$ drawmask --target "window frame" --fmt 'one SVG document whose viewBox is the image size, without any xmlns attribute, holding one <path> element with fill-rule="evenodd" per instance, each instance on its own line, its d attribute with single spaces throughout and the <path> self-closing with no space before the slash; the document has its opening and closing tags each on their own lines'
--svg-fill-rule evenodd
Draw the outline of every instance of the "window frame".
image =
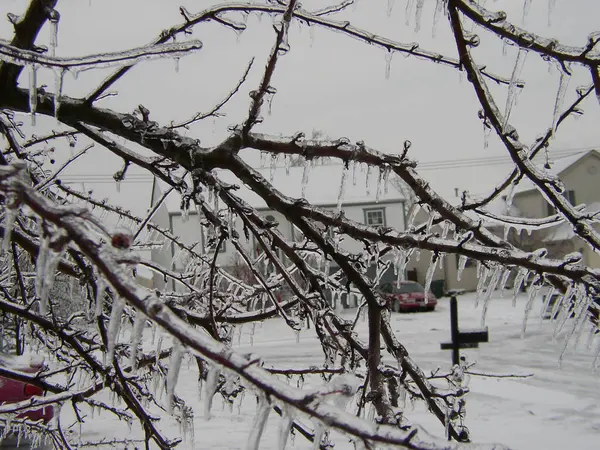
<svg viewBox="0 0 600 450">
<path fill-rule="evenodd" d="M 364 220 L 365 225 L 370 226 L 379 227 L 383 226 L 383 227 L 387 226 L 386 212 L 386 208 L 384 207 L 371 207 L 369 208 L 363 208 L 363 212 Z M 381 224 L 370 224 L 369 221 L 369 213 L 373 213 L 374 212 L 381 212 L 382 222 Z"/>
</svg>

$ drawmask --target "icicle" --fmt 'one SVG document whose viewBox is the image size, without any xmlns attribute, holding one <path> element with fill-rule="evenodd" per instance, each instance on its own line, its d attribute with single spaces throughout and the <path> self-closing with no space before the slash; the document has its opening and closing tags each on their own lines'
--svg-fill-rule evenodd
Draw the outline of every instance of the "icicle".
<svg viewBox="0 0 600 450">
<path fill-rule="evenodd" d="M 548 0 L 548 25 L 550 28 L 551 24 L 551 18 L 554 8 L 556 4 L 556 0 Z"/>
<path fill-rule="evenodd" d="M 522 21 L 523 25 L 525 25 L 526 18 L 529 12 L 531 5 L 531 0 L 524 0 L 523 10 Z"/>
<path fill-rule="evenodd" d="M 273 184 L 273 180 L 275 177 L 275 169 L 277 166 L 277 155 L 278 154 L 274 153 L 271 156 L 271 166 L 269 172 L 269 183 Z"/>
<path fill-rule="evenodd" d="M 541 284 L 539 278 L 535 280 L 533 285 L 530 289 L 529 293 L 529 297 L 525 307 L 524 316 L 522 324 L 521 334 L 521 338 L 525 337 L 526 328 L 528 319 L 534 302 L 541 288 Z"/>
<path fill-rule="evenodd" d="M 370 196 L 370 182 L 369 184 L 370 178 L 371 166 L 367 164 L 367 166 L 365 180 L 366 195 L 369 196 Z"/>
<path fill-rule="evenodd" d="M 7 200 L 7 206 L 5 207 L 4 228 L 4 232 L 2 244 L 2 253 L 6 254 L 9 250 L 11 245 L 11 239 L 15 221 L 18 214 L 18 207 L 15 207 L 14 202 L 10 200 Z M 11 192 L 6 195 L 10 198 L 13 198 L 18 194 Z"/>
<path fill-rule="evenodd" d="M 219 379 L 221 373 L 221 369 L 215 365 L 209 367 L 206 382 L 204 388 L 205 392 L 204 415 L 206 420 L 210 420 L 211 416 L 211 412 L 212 404 L 214 396 L 217 392 Z"/>
<path fill-rule="evenodd" d="M 421 207 L 419 203 L 414 203 L 408 218 L 407 223 L 407 229 L 411 229 L 412 228 L 415 221 L 417 215 Z"/>
<path fill-rule="evenodd" d="M 524 66 L 525 61 L 527 56 L 527 49 L 519 48 L 508 89 L 507 100 L 505 110 L 505 114 L 502 128 L 503 132 L 507 132 L 507 127 L 512 109 L 514 105 L 515 100 L 518 87 L 517 86 L 517 82 L 520 75 Z"/>
<path fill-rule="evenodd" d="M 503 293 L 511 273 L 511 269 L 510 268 L 506 268 L 503 273 L 500 279 L 499 288 L 503 297 Z"/>
<path fill-rule="evenodd" d="M 119 296 L 115 296 L 112 307 L 112 310 L 107 330 L 107 346 L 106 359 L 105 363 L 112 365 L 112 361 L 114 357 L 117 339 L 121 324 L 122 315 L 124 310 L 125 304 L 124 300 Z"/>
<path fill-rule="evenodd" d="M 352 182 L 353 186 L 356 186 L 357 183 L 356 172 L 358 164 L 355 160 L 351 162 L 352 166 Z"/>
<path fill-rule="evenodd" d="M 261 438 L 263 434 L 271 408 L 271 406 L 264 394 L 260 393 L 259 396 L 259 400 L 255 418 L 246 447 L 247 450 L 258 450 Z"/>
<path fill-rule="evenodd" d="M 560 75 L 559 87 L 558 89 L 553 112 L 552 128 L 553 134 L 555 133 L 558 125 L 558 121 L 560 117 L 561 109 L 563 103 L 570 79 L 570 77 L 561 66 Z"/>
<path fill-rule="evenodd" d="M 167 393 L 167 410 L 169 414 L 173 414 L 173 402 L 175 389 L 179 376 L 179 374 L 184 353 L 184 348 L 180 341 L 173 337 L 173 345 L 169 365 L 166 383 Z"/>
<path fill-rule="evenodd" d="M 32 63 L 29 67 L 29 109 L 31 116 L 31 125 L 34 126 L 36 125 L 36 118 L 35 114 L 37 109 L 37 67 Z"/>
<path fill-rule="evenodd" d="M 305 159 L 304 162 L 303 172 L 302 176 L 301 187 L 301 194 L 302 198 L 306 198 L 305 191 L 306 193 L 306 189 L 308 182 L 308 177 L 310 165 L 310 161 L 307 159 Z"/>
<path fill-rule="evenodd" d="M 412 14 L 412 12 L 414 0 L 407 0 L 407 2 L 405 10 L 405 22 L 406 26 L 409 26 L 410 22 L 410 18 Z"/>
<path fill-rule="evenodd" d="M 174 69 L 176 74 L 179 74 L 180 70 L 180 58 L 176 57 L 175 59 L 174 57 Z"/>
<path fill-rule="evenodd" d="M 481 261 L 477 261 L 477 275 L 478 283 L 476 289 L 476 297 L 474 306 L 477 308 L 479 304 L 481 297 L 485 290 L 485 284 L 488 278 L 490 270 L 481 263 Z"/>
<path fill-rule="evenodd" d="M 286 444 L 291 431 L 292 426 L 294 422 L 294 417 L 289 406 L 282 406 L 282 413 L 279 431 L 279 443 L 278 448 L 281 450 L 285 450 Z"/>
<path fill-rule="evenodd" d="M 482 313 L 482 326 L 484 326 L 491 297 L 499 281 L 501 274 L 502 268 L 499 266 L 497 266 L 492 274 L 486 290 L 483 304 Z"/>
<path fill-rule="evenodd" d="M 385 80 L 389 80 L 391 72 L 391 65 L 393 53 L 391 49 L 388 49 L 385 56 L 386 65 L 385 66 Z"/>
<path fill-rule="evenodd" d="M 568 332 L 567 332 L 563 346 L 559 356 L 559 366 L 561 365 L 568 346 L 571 341 L 575 331 L 583 325 L 581 322 L 586 319 L 588 310 L 590 303 L 589 299 L 586 297 L 582 297 L 579 302 L 579 309 L 575 312 L 575 316 L 571 326 Z"/>
<path fill-rule="evenodd" d="M 489 147 L 489 140 L 492 130 L 491 126 L 489 125 L 485 119 L 484 118 L 483 124 L 484 144 L 484 149 L 488 149 Z"/>
<path fill-rule="evenodd" d="M 437 264 L 437 260 L 435 258 L 435 254 L 432 254 L 430 262 L 428 269 L 426 273 L 424 288 L 425 296 L 425 304 L 427 304 L 428 300 L 428 294 L 430 291 L 431 285 Z"/>
<path fill-rule="evenodd" d="M 314 426 L 314 431 L 313 429 L 314 434 L 313 441 L 312 450 L 319 450 L 321 447 L 321 443 L 323 439 L 324 433 L 325 435 L 325 428 L 323 424 L 319 421 L 315 421 Z"/>
<path fill-rule="evenodd" d="M 62 255 L 62 251 L 57 251 L 50 249 L 47 253 L 44 263 L 45 266 L 43 270 L 44 274 L 42 284 L 42 290 L 38 294 L 40 301 L 40 314 L 45 315 L 48 311 L 48 301 L 50 293 L 54 284 L 56 271 Z"/>
<path fill-rule="evenodd" d="M 65 70 L 54 70 L 55 83 L 54 104 L 54 117 L 57 118 L 58 116 L 62 94 L 64 79 Z"/>
<path fill-rule="evenodd" d="M 346 182 L 348 170 L 348 167 L 344 167 L 342 174 L 339 191 L 337 201 L 337 211 L 340 212 L 342 208 L 342 206 L 344 194 Z"/>
<path fill-rule="evenodd" d="M 448 0 L 436 0 L 436 7 L 434 13 L 433 23 L 432 28 L 432 37 L 435 38 L 436 36 L 436 31 L 440 16 L 444 11 L 446 7 L 445 4 Z"/>
<path fill-rule="evenodd" d="M 95 306 L 95 313 L 96 317 L 100 317 L 103 311 L 104 299 L 106 284 L 105 280 L 100 276 L 97 280 L 96 285 L 97 289 L 96 293 Z"/>
<path fill-rule="evenodd" d="M 415 32 L 419 33 L 420 29 L 421 23 L 421 18 L 423 10 L 424 0 L 415 0 L 417 1 L 416 5 L 415 16 Z"/>
<path fill-rule="evenodd" d="M 513 295 L 512 306 L 516 308 L 516 301 L 518 294 L 520 291 L 524 280 L 527 274 L 527 270 L 520 268 L 515 278 L 514 282 Z"/>
<path fill-rule="evenodd" d="M 377 180 L 376 190 L 375 203 L 378 203 L 379 201 L 381 192 L 383 175 L 383 170 L 381 169 L 380 168 Z"/>
<path fill-rule="evenodd" d="M 135 373 L 137 369 L 137 355 L 138 347 L 141 341 L 145 324 L 147 319 L 143 312 L 139 310 L 136 310 L 136 314 L 132 331 L 131 341 L 130 356 L 130 364 L 132 373 Z"/>
<path fill-rule="evenodd" d="M 50 25 L 50 32 L 49 55 L 54 57 L 56 53 L 56 49 L 58 46 L 58 31 L 59 17 L 57 12 L 53 9 L 53 16 L 49 19 Z"/>
<path fill-rule="evenodd" d="M 36 265 L 35 292 L 38 298 L 42 297 L 43 288 L 44 280 L 44 271 L 46 267 L 46 260 L 48 256 L 49 250 L 49 242 L 50 244 L 49 237 L 45 236 L 40 239 L 40 245 L 37 258 Z M 40 304 L 40 313 L 44 315 L 47 313 L 47 309 L 44 309 L 47 305 Z"/>
</svg>

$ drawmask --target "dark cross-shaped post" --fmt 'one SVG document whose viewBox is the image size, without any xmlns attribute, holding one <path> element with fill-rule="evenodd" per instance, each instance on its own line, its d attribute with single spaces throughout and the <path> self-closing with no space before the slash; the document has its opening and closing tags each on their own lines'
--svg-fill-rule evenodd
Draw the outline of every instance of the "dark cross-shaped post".
<svg viewBox="0 0 600 450">
<path fill-rule="evenodd" d="M 488 342 L 488 330 L 487 328 L 480 330 L 467 331 L 459 332 L 458 321 L 457 300 L 455 295 L 452 295 L 450 302 L 451 339 L 450 343 L 441 343 L 441 349 L 452 349 L 452 361 L 453 365 L 459 364 L 460 358 L 459 349 L 464 348 L 477 348 L 479 342 Z"/>
</svg>

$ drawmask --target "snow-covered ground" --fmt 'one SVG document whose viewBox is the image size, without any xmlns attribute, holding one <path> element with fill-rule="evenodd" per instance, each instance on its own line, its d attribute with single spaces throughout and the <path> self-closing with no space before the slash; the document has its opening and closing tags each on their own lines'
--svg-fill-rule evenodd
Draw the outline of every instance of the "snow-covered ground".
<svg viewBox="0 0 600 450">
<path fill-rule="evenodd" d="M 588 332 L 582 333 L 577 349 L 570 348 L 559 368 L 559 356 L 569 324 L 553 339 L 554 325 L 538 318 L 543 303 L 540 296 L 531 314 L 525 338 L 520 338 L 526 298 L 522 295 L 513 309 L 511 294 L 506 299 L 497 295 L 490 301 L 487 322 L 491 341 L 466 352 L 469 360 L 478 362 L 472 371 L 494 374 L 533 375 L 527 378 L 494 378 L 470 377 L 471 392 L 467 395 L 467 425 L 475 442 L 501 443 L 515 449 L 599 449 L 600 427 L 600 373 L 594 372 L 592 366 L 599 336 L 588 351 Z M 253 425 L 253 417 L 256 404 L 252 395 L 246 395 L 240 408 L 237 402 L 232 412 L 216 397 L 210 422 L 205 420 L 203 414 L 203 400 L 199 398 L 196 365 L 184 363 L 176 392 L 195 410 L 194 448 L 229 449 L 244 448 Z M 305 367 L 322 364 L 323 358 L 319 344 L 311 330 L 304 330 L 299 338 L 279 319 L 273 319 L 255 327 L 245 327 L 236 346 L 239 351 L 256 353 L 264 359 L 266 367 Z M 440 343 L 449 340 L 449 300 L 445 298 L 439 301 L 437 309 L 430 313 L 405 314 L 393 313 L 393 328 L 416 362 L 427 372 L 439 367 L 446 372 L 450 365 L 450 352 L 440 350 Z M 136 431 L 118 424 L 104 412 L 99 420 L 89 418 L 82 440 L 97 440 L 103 437 L 127 436 L 136 437 Z M 476 309 L 474 295 L 459 296 L 459 323 L 463 329 L 479 327 L 481 322 L 481 304 Z M 432 434 L 443 436 L 443 428 L 421 403 L 408 404 L 406 415 L 410 420 L 423 426 Z M 277 450 L 279 416 L 272 412 L 260 448 Z M 293 448 L 304 449 L 312 446 L 300 436 L 296 436 Z M 360 319 L 358 326 L 359 334 L 366 335 L 366 323 Z M 343 438 L 335 448 L 353 448 Z M 62 416 L 64 423 L 68 423 L 71 413 L 66 407 Z M 356 310 L 345 310 L 343 314 L 352 317 Z M 171 436 L 178 432 L 173 428 Z"/>
</svg>

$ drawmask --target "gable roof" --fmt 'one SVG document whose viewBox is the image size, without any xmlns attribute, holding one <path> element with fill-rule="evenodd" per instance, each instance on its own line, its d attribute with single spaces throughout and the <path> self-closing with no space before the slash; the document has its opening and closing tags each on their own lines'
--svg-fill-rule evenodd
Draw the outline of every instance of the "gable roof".
<svg viewBox="0 0 600 450">
<path fill-rule="evenodd" d="M 401 202 L 405 200 L 404 196 L 393 184 L 390 176 L 387 183 L 382 179 L 379 189 L 379 196 L 377 196 L 377 188 L 379 181 L 379 172 L 372 169 L 368 175 L 364 167 L 357 167 L 355 171 L 351 168 L 346 171 L 343 196 L 343 205 L 376 203 L 376 199 L 380 202 Z M 308 177 L 304 191 L 304 198 L 313 205 L 322 206 L 328 206 L 337 205 L 340 188 L 345 169 L 343 165 L 325 165 L 315 166 L 308 169 Z M 290 167 L 289 171 L 285 168 L 277 167 L 272 174 L 272 185 L 284 195 L 294 198 L 302 198 L 304 167 Z M 212 171 L 224 182 L 240 186 L 234 193 L 256 209 L 266 209 L 267 205 L 259 196 L 252 191 L 232 172 L 223 170 Z M 166 199 L 166 207 L 170 213 L 180 212 L 180 195 L 176 192 L 172 192 Z M 271 170 L 268 168 L 256 169 L 267 181 L 271 181 Z M 158 181 L 158 186 L 163 192 L 168 188 L 162 181 Z"/>
<path fill-rule="evenodd" d="M 549 172 L 560 177 L 562 175 L 569 169 L 577 163 L 587 157 L 593 155 L 600 158 L 600 152 L 594 149 L 586 150 L 565 156 L 562 156 L 550 159 L 550 167 Z M 531 191 L 536 189 L 535 185 L 528 179 L 524 178 L 518 185 L 516 189 L 517 194 Z M 536 163 L 543 164 L 541 157 L 535 160 Z"/>
</svg>

